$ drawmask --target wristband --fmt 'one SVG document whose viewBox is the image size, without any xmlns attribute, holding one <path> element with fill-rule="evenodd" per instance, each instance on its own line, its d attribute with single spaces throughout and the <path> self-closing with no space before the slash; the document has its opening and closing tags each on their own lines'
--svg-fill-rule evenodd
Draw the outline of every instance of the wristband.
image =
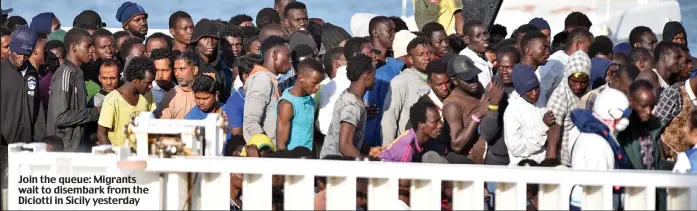
<svg viewBox="0 0 697 211">
<path fill-rule="evenodd" d="M 471 115 L 471 119 L 476 122 L 478 123 L 482 122 L 480 121 L 482 120 L 474 115 Z"/>
<path fill-rule="evenodd" d="M 498 111 L 499 107 L 498 105 L 489 105 L 488 107 L 489 109 L 494 111 Z"/>
</svg>

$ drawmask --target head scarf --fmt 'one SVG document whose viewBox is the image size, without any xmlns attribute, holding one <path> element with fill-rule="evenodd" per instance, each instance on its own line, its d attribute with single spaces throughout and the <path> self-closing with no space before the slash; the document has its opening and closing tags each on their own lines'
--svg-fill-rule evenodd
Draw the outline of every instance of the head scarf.
<svg viewBox="0 0 697 211">
<path fill-rule="evenodd" d="M 664 41 L 672 41 L 675 36 L 681 32 L 685 33 L 685 38 L 686 41 L 687 39 L 687 35 L 683 26 L 680 22 L 674 21 L 670 21 L 672 22 L 667 22 L 664 26 L 662 37 L 663 42 Z"/>
</svg>

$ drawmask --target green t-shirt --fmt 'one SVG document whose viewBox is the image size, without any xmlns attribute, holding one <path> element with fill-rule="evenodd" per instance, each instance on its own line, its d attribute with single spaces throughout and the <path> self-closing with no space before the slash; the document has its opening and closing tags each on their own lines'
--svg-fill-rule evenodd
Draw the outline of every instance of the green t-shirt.
<svg viewBox="0 0 697 211">
<path fill-rule="evenodd" d="M 85 99 L 91 100 L 93 96 L 101 90 L 101 87 L 96 83 L 90 80 L 89 80 L 85 82 L 85 84 L 87 92 L 87 98 Z"/>
</svg>

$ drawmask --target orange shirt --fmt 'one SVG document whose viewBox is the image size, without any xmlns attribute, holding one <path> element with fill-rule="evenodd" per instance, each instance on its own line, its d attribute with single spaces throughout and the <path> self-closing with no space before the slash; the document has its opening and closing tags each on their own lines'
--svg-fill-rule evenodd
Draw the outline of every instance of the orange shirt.
<svg viewBox="0 0 697 211">
<path fill-rule="evenodd" d="M 188 91 L 183 89 L 179 86 L 175 86 L 175 87 L 165 94 L 159 106 L 158 110 L 161 111 L 161 116 L 158 118 L 165 119 L 183 119 L 186 115 L 196 104 L 194 95 L 194 91 Z"/>
</svg>

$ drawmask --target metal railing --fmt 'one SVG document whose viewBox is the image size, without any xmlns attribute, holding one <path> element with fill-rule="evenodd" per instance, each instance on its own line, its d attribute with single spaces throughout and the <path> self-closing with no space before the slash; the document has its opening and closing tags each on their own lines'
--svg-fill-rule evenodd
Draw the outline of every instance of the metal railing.
<svg viewBox="0 0 697 211">
<path fill-rule="evenodd" d="M 228 210 L 230 203 L 230 173 L 243 173 L 243 210 L 272 210 L 272 175 L 285 175 L 284 194 L 284 208 L 290 210 L 312 210 L 315 196 L 314 181 L 315 176 L 326 176 L 326 209 L 331 210 L 353 210 L 356 206 L 356 178 L 368 178 L 368 209 L 373 210 L 397 209 L 399 178 L 412 180 L 410 191 L 410 208 L 418 210 L 439 210 L 441 206 L 441 181 L 453 181 L 453 210 L 485 210 L 483 189 L 486 182 L 497 182 L 496 210 L 524 210 L 527 202 L 526 183 L 540 184 L 538 198 L 540 210 L 567 210 L 569 206 L 569 188 L 573 185 L 584 185 L 583 210 L 612 210 L 612 186 L 622 186 L 626 188 L 624 204 L 627 210 L 653 210 L 655 205 L 656 188 L 668 188 L 668 210 L 697 210 L 697 176 L 653 171 L 620 170 L 603 172 L 548 168 L 471 165 L 396 163 L 360 161 L 343 161 L 230 157 L 183 157 L 161 158 L 108 154 L 103 154 L 100 149 L 94 149 L 92 153 L 61 153 L 45 152 L 43 143 L 25 145 L 19 144 L 11 145 L 9 155 L 9 210 L 30 209 L 138 209 L 142 210 L 159 209 L 171 210 L 184 208 L 214 210 Z M 150 188 L 150 194 L 138 196 L 142 199 L 138 206 L 128 205 L 93 206 L 73 205 L 52 205 L 48 206 L 19 204 L 19 175 L 78 176 L 104 175 L 109 176 L 135 176 L 137 181 L 136 185 Z M 190 192 L 186 178 L 188 173 L 196 173 L 197 184 Z M 21 150 L 31 148 L 33 152 Z"/>
</svg>

